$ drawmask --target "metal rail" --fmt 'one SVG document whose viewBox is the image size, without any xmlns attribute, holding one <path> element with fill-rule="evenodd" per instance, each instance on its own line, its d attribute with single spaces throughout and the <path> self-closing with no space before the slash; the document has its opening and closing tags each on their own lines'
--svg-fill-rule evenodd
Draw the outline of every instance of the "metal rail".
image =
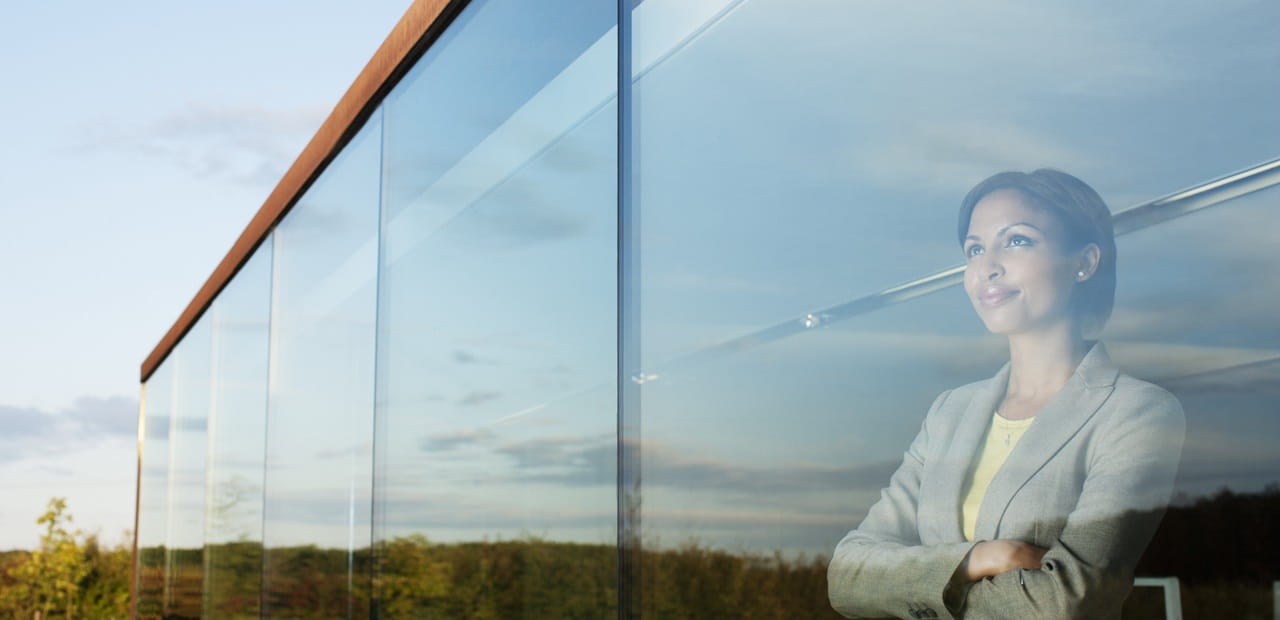
<svg viewBox="0 0 1280 620">
<path fill-rule="evenodd" d="M 666 367 L 702 361 L 729 353 L 737 352 L 844 320 L 946 289 L 962 282 L 964 266 L 956 264 L 912 281 L 805 314 L 689 354 L 662 365 Z M 1280 157 L 1261 164 L 1124 210 L 1113 215 L 1113 223 L 1117 237 L 1147 228 L 1280 184 Z M 642 383 L 657 376 L 649 373 L 632 376 L 633 381 Z"/>
</svg>

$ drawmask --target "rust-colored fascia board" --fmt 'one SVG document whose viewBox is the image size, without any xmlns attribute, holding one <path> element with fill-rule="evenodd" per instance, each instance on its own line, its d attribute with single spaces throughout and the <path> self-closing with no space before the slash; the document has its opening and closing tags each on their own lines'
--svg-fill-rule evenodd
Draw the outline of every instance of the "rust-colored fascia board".
<svg viewBox="0 0 1280 620">
<path fill-rule="evenodd" d="M 145 382 L 184 336 L 324 168 L 356 133 L 383 98 L 438 36 L 462 7 L 467 0 L 415 0 L 280 181 L 222 260 L 182 313 L 141 365 L 141 381 Z"/>
</svg>

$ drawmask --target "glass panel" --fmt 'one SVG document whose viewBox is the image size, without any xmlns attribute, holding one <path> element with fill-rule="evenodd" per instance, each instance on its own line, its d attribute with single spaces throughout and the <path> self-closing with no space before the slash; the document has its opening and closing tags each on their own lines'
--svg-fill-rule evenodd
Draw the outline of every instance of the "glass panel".
<svg viewBox="0 0 1280 620">
<path fill-rule="evenodd" d="M 274 232 L 269 398 L 263 539 L 265 548 L 264 614 L 282 617 L 366 617 L 369 613 L 374 353 L 375 332 L 380 121 L 376 114 L 317 180 Z"/>
<path fill-rule="evenodd" d="M 196 323 L 172 352 L 174 373 L 172 425 L 170 429 L 168 542 L 166 575 L 167 579 L 166 614 L 178 617 L 198 617 L 201 609 L 203 574 L 203 543 L 205 480 L 205 463 L 208 443 L 207 426 L 210 398 L 210 354 L 211 334 L 210 323 L 206 315 Z"/>
<path fill-rule="evenodd" d="M 616 614 L 615 371 L 616 140 L 614 2 L 555 2 L 545 3 L 472 2 L 386 103 L 384 240 L 379 312 L 377 524 L 380 608 L 386 617 L 608 617 Z"/>
<path fill-rule="evenodd" d="M 635 501 L 646 551 L 642 573 L 642 609 L 653 617 L 834 616 L 827 599 L 827 557 L 881 495 L 937 394 L 993 375 L 1008 358 L 1007 340 L 987 333 L 959 286 L 920 296 L 879 294 L 962 263 L 954 227 L 960 199 L 979 180 L 1005 169 L 1061 168 L 1089 181 L 1116 212 L 1272 159 L 1280 133 L 1279 44 L 1266 26 L 1280 16 L 1274 3 L 1165 6 L 1087 2 L 1048 6 L 931 4 L 926 8 L 832 0 L 807 4 L 802 12 L 784 0 L 646 1 L 634 7 L 633 63 L 639 320 L 639 398 L 642 493 Z M 1189 428 L 1179 489 L 1199 515 L 1185 522 L 1172 510 L 1143 562 L 1169 552 L 1190 559 L 1168 536 L 1208 530 L 1217 486 L 1230 486 L 1235 508 L 1262 501 L 1267 482 L 1280 479 L 1274 425 L 1251 413 L 1275 401 L 1275 386 L 1257 363 L 1273 357 L 1275 321 L 1262 318 L 1276 303 L 1275 214 L 1230 202 L 1120 238 L 1119 302 L 1104 336 L 1121 371 L 1163 385 L 1182 401 Z M 1255 615 L 1271 576 L 1244 576 L 1225 559 L 1206 569 L 1164 560 L 1138 565 L 1143 575 L 1180 577 L 1188 608 L 1237 588 L 1250 594 L 1225 615 Z M 1275 526 L 1245 523 L 1231 525 L 1270 541 Z M 1159 612 L 1135 595 L 1124 615 Z M 1251 471 L 1228 452 L 1253 457 Z M 906 603 L 884 615 L 908 615 Z"/>
<path fill-rule="evenodd" d="M 156 369 L 143 387 L 142 443 L 136 542 L 137 553 L 135 574 L 135 606 L 137 617 L 144 619 L 158 619 L 164 616 L 165 563 L 168 526 L 169 428 L 172 410 L 173 380 L 171 356 Z"/>
<path fill-rule="evenodd" d="M 204 542 L 205 562 L 203 616 L 211 618 L 259 617 L 262 576 L 262 514 L 267 395 L 272 239 L 268 238 L 225 288 L 207 312 L 212 322 L 212 402 L 209 420 L 209 445 Z"/>
<path fill-rule="evenodd" d="M 1275 251 L 1280 234 L 1280 187 L 1273 187 L 1135 233 L 1122 239 L 1121 285 L 1115 314 L 1106 330 L 1113 357 L 1125 370 L 1170 390 L 1186 409 L 1187 431 L 1173 502 L 1138 568 L 1138 575 L 1179 577 L 1185 617 L 1265 617 L 1272 612 L 1271 583 L 1280 579 L 1280 572 L 1273 568 L 1254 570 L 1250 566 L 1273 566 L 1277 546 L 1262 542 L 1276 539 L 1276 507 L 1280 499 L 1280 417 L 1275 414 L 1280 397 L 1280 323 L 1275 316 L 1280 303 L 1280 254 Z M 1138 588 L 1125 609 L 1160 609 L 1162 592 L 1153 588 Z"/>
</svg>

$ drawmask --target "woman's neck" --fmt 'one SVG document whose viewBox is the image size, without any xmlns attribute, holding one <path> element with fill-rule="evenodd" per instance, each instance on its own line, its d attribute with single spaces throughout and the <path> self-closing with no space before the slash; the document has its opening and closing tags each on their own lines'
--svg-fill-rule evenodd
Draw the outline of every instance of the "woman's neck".
<svg viewBox="0 0 1280 620">
<path fill-rule="evenodd" d="M 1011 335 L 1009 339 L 1010 357 L 1010 369 L 1008 386 L 1006 392 L 1007 398 L 1025 402 L 1045 402 L 1064 386 L 1089 350 L 1089 345 L 1077 329 L 1068 325 L 1061 328 L 1033 333 Z"/>
</svg>

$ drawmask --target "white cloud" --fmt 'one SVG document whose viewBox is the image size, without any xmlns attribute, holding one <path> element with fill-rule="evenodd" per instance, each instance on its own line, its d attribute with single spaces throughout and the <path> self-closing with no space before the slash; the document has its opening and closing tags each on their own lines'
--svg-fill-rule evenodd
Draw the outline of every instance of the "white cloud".
<svg viewBox="0 0 1280 620">
<path fill-rule="evenodd" d="M 57 411 L 0 405 L 0 491 L 6 499 L 0 509 L 0 549 L 32 547 L 37 542 L 38 530 L 35 520 L 51 497 L 65 497 L 76 525 L 91 532 L 100 531 L 108 544 L 120 542 L 119 533 L 132 525 L 136 455 L 137 400 L 125 397 L 80 397 L 70 407 Z"/>
<path fill-rule="evenodd" d="M 123 438 L 130 439 L 136 436 L 138 405 L 137 399 L 124 397 L 82 397 L 75 400 L 72 406 L 64 410 L 53 412 L 40 409 L 0 405 L 0 462 L 12 462 L 35 456 L 51 455 L 98 445 L 101 441 Z"/>
<path fill-rule="evenodd" d="M 920 121 L 904 130 L 895 132 L 878 143 L 850 145 L 851 169 L 870 182 L 890 188 L 927 184 L 944 193 L 961 196 L 967 188 L 996 171 L 1051 167 L 1086 176 L 1098 167 L 1094 158 L 1061 142 L 1055 137 L 1008 122 L 958 121 L 950 122 Z"/>
<path fill-rule="evenodd" d="M 90 141 L 84 147 L 93 151 L 134 153 L 173 166 L 197 178 L 206 178 L 256 187 L 271 187 L 277 182 L 324 119 L 325 114 L 320 108 L 278 109 L 261 106 L 217 106 L 197 104 L 142 125 L 126 126 L 110 123 L 101 123 L 84 130 Z"/>
</svg>

